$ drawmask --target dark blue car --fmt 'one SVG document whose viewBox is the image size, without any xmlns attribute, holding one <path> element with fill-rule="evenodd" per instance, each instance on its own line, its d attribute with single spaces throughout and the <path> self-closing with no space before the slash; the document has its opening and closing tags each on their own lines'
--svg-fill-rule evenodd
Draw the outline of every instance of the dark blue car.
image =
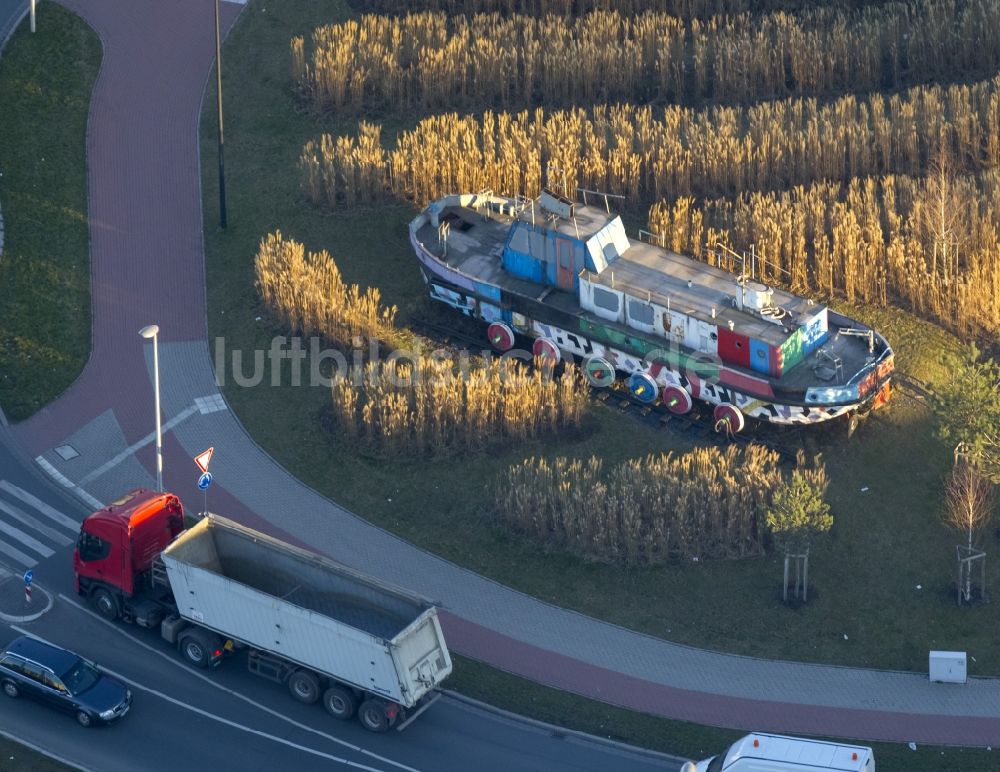
<svg viewBox="0 0 1000 772">
<path fill-rule="evenodd" d="M 30 696 L 62 710 L 75 714 L 77 721 L 85 728 L 97 723 L 111 724 L 121 718 L 130 710 L 132 694 L 124 684 L 100 671 L 94 664 L 74 653 L 23 635 L 14 640 L 0 656 L 0 683 L 7 697 Z"/>
</svg>

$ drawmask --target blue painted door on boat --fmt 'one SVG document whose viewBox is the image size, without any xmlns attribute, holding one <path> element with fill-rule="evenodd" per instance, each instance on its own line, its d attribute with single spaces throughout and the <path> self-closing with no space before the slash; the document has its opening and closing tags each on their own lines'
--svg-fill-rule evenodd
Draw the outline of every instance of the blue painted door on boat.
<svg viewBox="0 0 1000 772">
<path fill-rule="evenodd" d="M 574 246 L 571 240 L 556 237 L 556 244 L 557 266 L 557 286 L 564 290 L 573 291 L 575 287 L 573 266 L 574 258 Z"/>
</svg>

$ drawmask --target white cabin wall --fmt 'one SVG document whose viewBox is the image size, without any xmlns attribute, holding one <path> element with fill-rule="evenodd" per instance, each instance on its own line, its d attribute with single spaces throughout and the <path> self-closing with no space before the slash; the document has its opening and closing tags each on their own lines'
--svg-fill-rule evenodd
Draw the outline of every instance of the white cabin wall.
<svg viewBox="0 0 1000 772">
<path fill-rule="evenodd" d="M 626 322 L 629 327 L 649 333 L 657 333 L 657 327 L 656 321 L 659 313 L 658 307 L 642 298 L 636 298 L 625 294 Z M 651 311 L 651 320 L 646 322 L 643 317 L 650 313 Z M 633 317 L 633 311 L 639 311 L 640 313 Z M 642 308 L 633 308 L 634 304 Z"/>
</svg>

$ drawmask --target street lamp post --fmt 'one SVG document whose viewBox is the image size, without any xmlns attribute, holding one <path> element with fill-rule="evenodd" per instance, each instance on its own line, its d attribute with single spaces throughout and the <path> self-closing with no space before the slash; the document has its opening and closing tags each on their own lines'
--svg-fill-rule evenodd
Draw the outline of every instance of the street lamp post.
<svg viewBox="0 0 1000 772">
<path fill-rule="evenodd" d="M 220 0 L 215 0 L 215 20 L 217 92 L 218 132 L 218 166 L 219 188 L 220 227 L 225 230 L 227 226 L 226 198 L 224 168 L 224 143 L 221 62 L 220 4 Z"/>
<path fill-rule="evenodd" d="M 142 328 L 139 333 L 144 339 L 152 339 L 153 343 L 154 363 L 154 381 L 156 424 L 156 456 L 157 478 L 157 490 L 163 493 L 162 472 L 162 447 L 161 424 L 160 395 L 158 355 L 158 337 L 159 326 L 154 324 Z"/>
</svg>

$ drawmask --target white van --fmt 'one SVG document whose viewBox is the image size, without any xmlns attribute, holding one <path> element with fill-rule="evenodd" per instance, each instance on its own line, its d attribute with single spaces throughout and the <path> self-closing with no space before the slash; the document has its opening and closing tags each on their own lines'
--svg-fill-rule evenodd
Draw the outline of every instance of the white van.
<svg viewBox="0 0 1000 772">
<path fill-rule="evenodd" d="M 759 733 L 752 733 L 733 743 L 725 753 L 697 763 L 689 762 L 682 768 L 682 772 L 876 772 L 873 751 L 869 747 Z"/>
</svg>

